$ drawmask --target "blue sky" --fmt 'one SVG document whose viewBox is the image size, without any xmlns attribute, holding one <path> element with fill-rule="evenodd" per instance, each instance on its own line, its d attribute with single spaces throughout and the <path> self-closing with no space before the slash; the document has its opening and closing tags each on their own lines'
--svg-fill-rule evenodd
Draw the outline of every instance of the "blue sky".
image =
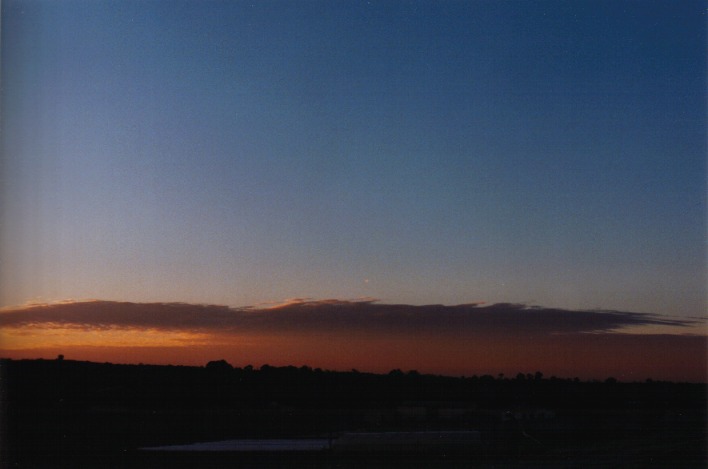
<svg viewBox="0 0 708 469">
<path fill-rule="evenodd" d="M 3 305 L 85 298 L 130 301 L 178 301 L 242 306 L 294 298 L 377 298 L 386 303 L 516 302 L 574 309 L 603 308 L 681 316 L 705 315 L 706 292 L 706 11 L 704 2 L 541 1 L 523 2 L 372 2 L 33 1 L 5 0 L 2 4 L 2 226 L 0 233 L 0 299 Z"/>
</svg>

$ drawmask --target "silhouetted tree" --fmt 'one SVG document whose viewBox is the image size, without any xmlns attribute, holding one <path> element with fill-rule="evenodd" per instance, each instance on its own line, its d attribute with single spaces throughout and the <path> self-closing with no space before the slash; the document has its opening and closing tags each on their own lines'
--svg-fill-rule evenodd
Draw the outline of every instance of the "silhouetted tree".
<svg viewBox="0 0 708 469">
<path fill-rule="evenodd" d="M 226 371 L 233 371 L 233 366 L 223 359 L 221 360 L 208 362 L 206 366 L 207 369 L 221 372 Z"/>
</svg>

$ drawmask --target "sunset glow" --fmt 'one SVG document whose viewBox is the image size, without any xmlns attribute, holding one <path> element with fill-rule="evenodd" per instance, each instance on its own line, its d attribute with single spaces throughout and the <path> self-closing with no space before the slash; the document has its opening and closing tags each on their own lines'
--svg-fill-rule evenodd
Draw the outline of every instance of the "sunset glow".
<svg viewBox="0 0 708 469">
<path fill-rule="evenodd" d="M 706 371 L 706 337 L 694 332 L 705 326 L 704 321 L 668 321 L 656 316 L 614 312 L 568 311 L 510 305 L 413 306 L 380 304 L 372 300 L 356 301 L 296 299 L 264 308 L 226 308 L 222 306 L 175 304 L 140 304 L 97 301 L 34 306 L 1 312 L 3 354 L 11 358 L 55 357 L 59 354 L 79 360 L 99 360 L 121 363 L 138 359 L 142 362 L 201 366 L 213 359 L 225 359 L 235 365 L 302 365 L 337 370 L 357 369 L 383 373 L 395 368 L 438 374 L 471 375 L 544 371 L 548 375 L 599 379 L 611 376 L 624 380 L 663 379 L 701 381 Z M 655 328 L 652 334 L 631 332 L 644 328 Z"/>
<path fill-rule="evenodd" d="M 707 380 L 706 157 L 706 8 L 699 1 L 411 1 L 287 1 L 2 0 L 1 142 L 0 147 L 0 357 L 92 360 L 116 362 L 202 365 L 221 358 L 236 366 L 272 364 L 383 372 L 398 368 L 457 375 L 528 373 L 589 378 Z"/>
</svg>

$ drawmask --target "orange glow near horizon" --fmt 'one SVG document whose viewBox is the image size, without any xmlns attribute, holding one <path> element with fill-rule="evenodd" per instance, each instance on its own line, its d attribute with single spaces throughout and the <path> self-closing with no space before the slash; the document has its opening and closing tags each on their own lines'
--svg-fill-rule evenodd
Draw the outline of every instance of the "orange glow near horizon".
<svg viewBox="0 0 708 469">
<path fill-rule="evenodd" d="M 539 344 L 534 337 L 527 340 L 492 337 L 463 340 L 447 337 L 399 337 L 305 334 L 281 334 L 253 335 L 189 333 L 180 331 L 130 330 L 125 329 L 92 331 L 70 328 L 35 330 L 3 330 L 3 356 L 11 359 L 34 358 L 54 358 L 61 353 L 69 359 L 121 363 L 141 363 L 203 366 L 210 360 L 223 359 L 236 366 L 269 364 L 273 366 L 308 366 L 336 370 L 356 369 L 369 372 L 385 373 L 395 368 L 444 375 L 504 374 L 511 377 L 519 372 L 527 373 L 541 370 L 546 376 L 573 377 L 578 376 L 585 379 L 603 379 L 610 376 L 629 381 L 649 378 L 685 381 L 706 381 L 705 337 L 691 337 L 676 344 L 669 336 L 633 336 L 617 334 L 601 335 L 586 334 L 580 343 L 577 337 L 558 335 Z"/>
<path fill-rule="evenodd" d="M 583 332 L 594 327 L 614 328 L 604 315 L 569 312 L 559 318 L 557 311 L 530 310 L 526 312 L 511 308 L 465 310 L 452 307 L 379 306 L 367 302 L 351 303 L 329 300 L 303 304 L 302 299 L 259 310 L 235 310 L 220 306 L 175 304 L 141 304 L 98 301 L 35 306 L 0 312 L 0 356 L 13 359 L 32 358 L 51 359 L 62 353 L 67 359 L 120 363 L 145 363 L 202 366 L 212 360 L 224 359 L 233 365 L 309 366 L 316 368 L 384 373 L 396 369 L 457 376 L 464 375 L 532 373 L 539 370 L 547 376 L 603 379 L 610 376 L 628 381 L 650 378 L 680 381 L 708 381 L 707 336 L 699 334 L 666 334 L 667 330 L 693 332 L 701 330 L 694 322 L 685 327 L 669 321 L 655 323 L 628 314 L 612 321 L 636 322 L 623 330 L 636 332 Z"/>
<path fill-rule="evenodd" d="M 108 328 L 52 327 L 29 326 L 27 327 L 18 327 L 4 328 L 0 336 L 2 340 L 2 349 L 10 351 L 15 350 L 54 347 L 95 346 L 136 347 L 150 347 L 157 348 L 161 347 L 201 345 L 208 344 L 211 335 L 203 333 L 150 329 L 121 328 L 113 327 Z"/>
</svg>

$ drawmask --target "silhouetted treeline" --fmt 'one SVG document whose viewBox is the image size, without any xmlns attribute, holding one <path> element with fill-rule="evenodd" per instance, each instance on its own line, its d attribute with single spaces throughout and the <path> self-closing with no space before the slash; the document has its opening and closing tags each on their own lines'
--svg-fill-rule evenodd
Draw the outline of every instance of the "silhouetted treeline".
<svg viewBox="0 0 708 469">
<path fill-rule="evenodd" d="M 491 458 L 523 457 L 542 450 L 561 459 L 573 451 L 583 459 L 587 446 L 612 451 L 624 445 L 648 458 L 673 460 L 675 453 L 689 461 L 702 461 L 706 453 L 706 384 L 651 381 L 624 384 L 612 378 L 595 382 L 544 377 L 541 372 L 519 374 L 513 377 L 494 376 L 448 377 L 393 370 L 387 374 L 327 371 L 303 366 L 235 368 L 222 359 L 211 362 L 202 367 L 106 364 L 59 359 L 55 360 L 0 360 L 2 418 L 2 467 L 90 467 L 79 459 L 89 456 L 95 461 L 123 457 L 141 447 L 240 438 L 320 437 L 345 432 L 468 430 L 480 431 Z M 136 456 L 121 467 L 133 467 Z"/>
<path fill-rule="evenodd" d="M 387 374 L 374 374 L 355 371 L 344 372 L 289 366 L 284 367 L 234 368 L 223 360 L 211 362 L 204 367 L 143 365 L 122 365 L 64 360 L 2 360 L 2 366 L 6 402 L 10 405 L 54 405 L 59 402 L 66 407 L 90 407 L 171 408 L 242 407 L 285 405 L 303 407 L 389 408 L 407 402 L 430 402 L 441 401 L 466 403 L 485 408 L 510 408 L 522 406 L 540 406 L 558 409 L 626 408 L 643 409 L 672 408 L 704 408 L 706 404 L 706 384 L 654 381 L 622 383 L 612 378 L 601 381 L 584 381 L 573 379 L 546 378 L 539 372 L 507 378 L 500 376 L 447 377 L 394 370 Z"/>
</svg>

